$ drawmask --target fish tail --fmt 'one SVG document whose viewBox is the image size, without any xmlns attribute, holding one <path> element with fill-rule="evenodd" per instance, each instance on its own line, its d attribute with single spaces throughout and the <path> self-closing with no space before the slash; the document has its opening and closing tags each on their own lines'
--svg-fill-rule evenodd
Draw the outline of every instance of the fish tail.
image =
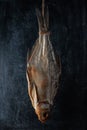
<svg viewBox="0 0 87 130">
<path fill-rule="evenodd" d="M 36 13 L 38 21 L 39 29 L 39 33 L 45 33 L 49 31 L 49 14 L 48 7 L 49 6 L 45 7 L 44 2 L 44 0 L 42 2 L 42 12 L 38 9 L 36 9 Z"/>
</svg>

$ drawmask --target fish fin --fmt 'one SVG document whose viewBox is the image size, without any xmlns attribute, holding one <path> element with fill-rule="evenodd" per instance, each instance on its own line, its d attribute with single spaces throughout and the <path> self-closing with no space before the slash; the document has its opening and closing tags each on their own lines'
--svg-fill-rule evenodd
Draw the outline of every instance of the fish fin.
<svg viewBox="0 0 87 130">
<path fill-rule="evenodd" d="M 26 71 L 26 75 L 28 83 L 28 93 L 33 107 L 34 107 L 34 103 L 32 95 L 33 86 L 32 85 L 31 80 L 32 76 L 31 78 L 31 71 L 29 66 Z"/>
<path fill-rule="evenodd" d="M 32 56 L 34 51 L 36 50 L 37 44 L 39 40 L 37 39 L 30 52 L 30 49 L 28 47 L 27 56 L 27 68 L 29 65 L 30 59 Z"/>
<path fill-rule="evenodd" d="M 34 108 L 35 110 L 36 106 L 38 99 L 37 89 L 33 80 L 34 80 L 32 74 L 32 67 L 28 67 L 26 73 L 26 75 L 28 83 L 28 92 L 32 105 Z"/>
<path fill-rule="evenodd" d="M 38 22 L 39 28 L 39 32 L 40 32 L 43 25 L 42 15 L 41 14 L 39 9 L 37 7 L 36 10 L 36 14 Z"/>
<path fill-rule="evenodd" d="M 29 62 L 30 54 L 30 49 L 28 47 L 27 56 L 27 66 L 29 66 Z"/>
<path fill-rule="evenodd" d="M 49 14 L 48 7 L 47 5 L 46 10 L 44 16 L 44 24 L 47 30 L 49 30 Z"/>
</svg>

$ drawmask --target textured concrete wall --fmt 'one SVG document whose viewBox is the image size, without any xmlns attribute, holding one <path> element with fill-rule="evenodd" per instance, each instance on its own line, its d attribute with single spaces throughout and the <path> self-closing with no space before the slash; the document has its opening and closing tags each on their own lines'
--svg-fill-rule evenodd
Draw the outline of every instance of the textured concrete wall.
<svg viewBox="0 0 87 130">
<path fill-rule="evenodd" d="M 0 0 L 0 130 L 6 129 L 8 128 L 12 130 L 66 130 L 64 129 L 71 130 L 85 130 L 87 126 L 86 127 L 87 114 L 86 109 L 87 111 L 87 66 L 87 24 L 87 6 L 84 0 L 70 0 L 72 1 L 64 0 L 51 0 L 45 1 L 49 4 L 50 20 L 51 40 L 53 44 L 55 51 L 59 54 L 61 58 L 62 68 L 62 76 L 60 88 L 56 98 L 51 119 L 43 126 L 38 120 L 31 105 L 30 99 L 29 99 L 27 91 L 27 84 L 25 72 L 26 72 L 26 62 L 27 50 L 32 47 L 35 41 L 38 36 L 38 28 L 36 16 L 35 11 L 35 7 L 36 5 L 40 6 L 41 1 L 39 0 L 35 2 L 32 0 L 28 1 L 28 0 L 23 1 L 11 0 Z"/>
</svg>

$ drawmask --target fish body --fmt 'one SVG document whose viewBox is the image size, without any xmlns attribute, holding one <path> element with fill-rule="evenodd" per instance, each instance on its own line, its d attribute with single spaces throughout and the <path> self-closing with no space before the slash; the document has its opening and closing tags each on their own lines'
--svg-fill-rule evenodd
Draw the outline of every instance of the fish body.
<svg viewBox="0 0 87 130">
<path fill-rule="evenodd" d="M 48 119 L 50 111 L 51 111 L 51 107 L 53 106 L 54 99 L 56 95 L 59 85 L 59 78 L 61 74 L 61 70 L 60 59 L 58 56 L 58 61 L 56 58 L 51 41 L 50 40 L 50 33 L 48 30 L 48 10 L 47 10 L 46 14 L 43 19 L 43 17 L 39 11 L 37 11 L 37 15 L 39 26 L 39 36 L 32 50 L 30 55 L 27 55 L 27 69 L 26 73 L 28 84 L 28 91 L 29 95 L 33 108 L 34 108 L 39 120 L 43 123 Z"/>
</svg>

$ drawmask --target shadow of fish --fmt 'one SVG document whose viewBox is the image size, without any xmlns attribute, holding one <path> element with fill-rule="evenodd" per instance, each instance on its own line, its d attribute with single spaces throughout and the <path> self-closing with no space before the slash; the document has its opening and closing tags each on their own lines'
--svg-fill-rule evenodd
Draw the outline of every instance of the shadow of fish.
<svg viewBox="0 0 87 130">
<path fill-rule="evenodd" d="M 37 39 L 35 44 L 33 48 L 32 49 L 30 56 L 28 52 L 27 57 L 27 69 L 26 73 L 28 84 L 28 91 L 33 108 L 34 108 L 39 120 L 43 123 L 47 120 L 50 114 L 51 108 L 53 105 L 54 99 L 57 92 L 57 90 L 59 86 L 59 79 L 61 72 L 60 58 L 59 57 L 56 59 L 52 45 L 50 40 L 49 23 L 49 16 L 48 9 L 47 7 L 44 14 L 46 15 L 42 16 L 42 15 L 38 9 L 36 11 L 38 20 L 39 28 L 39 38 Z"/>
</svg>

